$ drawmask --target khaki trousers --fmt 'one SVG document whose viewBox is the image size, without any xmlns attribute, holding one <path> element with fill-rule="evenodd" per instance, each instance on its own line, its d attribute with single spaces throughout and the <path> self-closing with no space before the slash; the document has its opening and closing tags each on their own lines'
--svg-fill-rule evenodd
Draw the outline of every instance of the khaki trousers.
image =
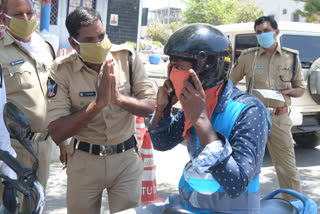
<svg viewBox="0 0 320 214">
<path fill-rule="evenodd" d="M 68 214 L 99 214 L 101 209 L 102 194 L 104 189 L 107 189 L 110 211 L 110 213 L 113 213 L 139 206 L 141 199 L 141 187 L 143 168 L 143 161 L 134 148 L 124 152 L 107 156 L 100 156 L 87 153 L 76 149 L 73 154 L 69 152 L 68 156 L 67 177 L 67 208 Z M 74 145 L 71 143 L 70 147 Z"/>
<path fill-rule="evenodd" d="M 299 192 L 302 192 L 301 188 L 299 175 L 296 167 L 296 163 L 294 149 L 293 140 L 291 131 L 292 123 L 288 115 L 288 114 L 275 115 L 271 114 L 270 116 L 272 124 L 271 132 L 268 139 L 267 146 L 271 158 L 276 171 L 279 184 L 280 188 L 287 188 L 292 189 Z M 287 200 L 296 199 L 286 194 L 283 194 L 283 198 Z"/>
<path fill-rule="evenodd" d="M 49 167 L 51 159 L 52 141 L 50 137 L 45 141 L 33 142 L 32 145 L 35 153 L 38 157 L 39 161 L 39 165 L 38 176 L 39 181 L 44 188 L 46 188 L 47 181 L 49 176 Z M 17 141 L 13 139 L 11 139 L 11 144 L 13 148 L 16 152 L 17 153 L 17 157 L 16 158 L 21 165 L 26 168 L 31 168 L 34 162 L 35 162 L 33 156 Z M 20 202 L 20 212 L 24 212 L 27 213 L 29 205 L 28 198 L 23 196 L 23 194 L 19 192 L 18 194 Z M 0 197 L 2 203 L 3 184 L 1 182 L 0 187 Z"/>
</svg>

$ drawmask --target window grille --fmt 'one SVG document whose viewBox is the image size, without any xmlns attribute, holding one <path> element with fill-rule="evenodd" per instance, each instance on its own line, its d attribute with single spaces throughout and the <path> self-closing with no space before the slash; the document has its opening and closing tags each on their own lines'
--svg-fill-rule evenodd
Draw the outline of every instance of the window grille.
<svg viewBox="0 0 320 214">
<path fill-rule="evenodd" d="M 51 7 L 50 20 L 50 24 L 53 25 L 57 25 L 58 15 L 58 0 L 51 0 Z"/>
<path fill-rule="evenodd" d="M 90 8 L 94 8 L 95 10 L 96 6 L 96 0 L 68 0 L 68 14 L 78 7 L 81 6 Z"/>
</svg>

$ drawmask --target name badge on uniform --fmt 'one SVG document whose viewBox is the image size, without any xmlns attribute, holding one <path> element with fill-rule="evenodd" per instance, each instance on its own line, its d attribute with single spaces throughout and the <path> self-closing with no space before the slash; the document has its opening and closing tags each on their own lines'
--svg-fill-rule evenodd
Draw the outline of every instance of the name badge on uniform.
<svg viewBox="0 0 320 214">
<path fill-rule="evenodd" d="M 264 67 L 264 65 L 256 65 L 255 68 L 258 69 L 263 69 Z"/>
<path fill-rule="evenodd" d="M 289 71 L 291 69 L 289 67 L 279 66 L 278 65 L 279 70 L 285 70 Z"/>
<path fill-rule="evenodd" d="M 9 65 L 13 66 L 24 63 L 24 59 L 22 59 L 20 60 L 15 61 L 9 63 L 11 64 Z"/>
<path fill-rule="evenodd" d="M 96 92 L 95 91 L 92 91 L 88 92 L 80 92 L 79 95 L 81 97 L 95 96 L 96 96 Z"/>
</svg>

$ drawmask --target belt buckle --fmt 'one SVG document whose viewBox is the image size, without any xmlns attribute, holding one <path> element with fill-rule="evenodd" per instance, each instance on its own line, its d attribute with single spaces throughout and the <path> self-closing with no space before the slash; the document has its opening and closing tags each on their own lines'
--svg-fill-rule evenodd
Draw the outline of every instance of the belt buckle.
<svg viewBox="0 0 320 214">
<path fill-rule="evenodd" d="M 114 154 L 116 151 L 112 146 L 100 146 L 100 150 L 99 155 L 101 156 L 105 156 Z"/>
<path fill-rule="evenodd" d="M 34 142 L 38 141 L 39 137 L 40 139 L 41 133 L 35 132 L 34 131 L 30 139 L 31 142 Z"/>
<path fill-rule="evenodd" d="M 267 108 L 268 111 L 270 115 L 275 115 L 276 109 L 277 108 L 269 108 L 271 107 Z"/>
</svg>

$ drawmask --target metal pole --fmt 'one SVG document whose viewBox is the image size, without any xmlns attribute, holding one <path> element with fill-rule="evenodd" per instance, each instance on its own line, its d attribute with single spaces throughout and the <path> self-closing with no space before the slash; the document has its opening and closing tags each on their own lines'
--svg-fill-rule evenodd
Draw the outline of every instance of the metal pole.
<svg viewBox="0 0 320 214">
<path fill-rule="evenodd" d="M 42 0 L 41 12 L 40 23 L 40 31 L 44 30 L 45 29 L 48 33 L 49 31 L 50 21 L 51 5 L 51 0 Z"/>
<path fill-rule="evenodd" d="M 169 32 L 170 18 L 170 0 L 168 0 L 168 11 L 167 18 L 168 16 L 167 27 L 167 41 L 169 37 Z"/>
<path fill-rule="evenodd" d="M 139 53 L 140 49 L 140 36 L 141 26 L 142 14 L 142 10 L 143 6 L 142 8 L 143 1 L 141 0 L 139 0 L 139 10 L 138 25 L 137 39 L 136 48 L 136 52 Z"/>
</svg>

